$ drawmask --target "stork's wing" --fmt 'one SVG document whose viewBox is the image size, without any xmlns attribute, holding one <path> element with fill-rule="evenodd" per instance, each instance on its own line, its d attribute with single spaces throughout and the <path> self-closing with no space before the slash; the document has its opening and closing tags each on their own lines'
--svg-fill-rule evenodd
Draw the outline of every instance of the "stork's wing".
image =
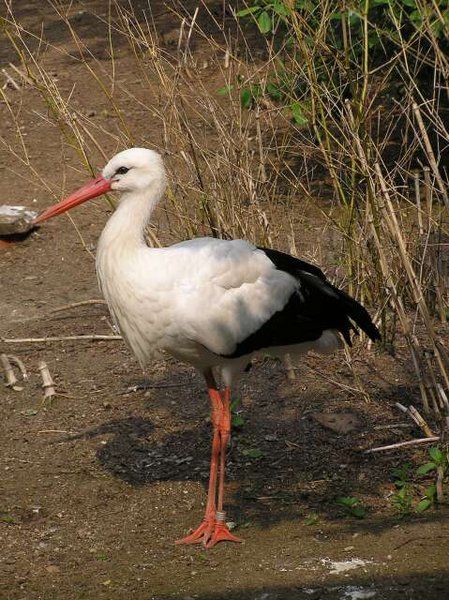
<svg viewBox="0 0 449 600">
<path fill-rule="evenodd" d="M 242 240 L 231 241 L 202 238 L 172 246 L 176 251 L 178 258 L 178 270 L 185 273 L 177 283 L 176 306 L 177 321 L 182 323 L 182 335 L 199 343 L 217 355 L 230 355 L 235 352 L 237 345 L 259 329 L 277 312 L 282 310 L 297 287 L 297 281 L 290 274 L 278 270 L 263 251 Z"/>
<path fill-rule="evenodd" d="M 289 274 L 296 279 L 298 286 L 282 310 L 277 312 L 256 331 L 239 343 L 230 357 L 239 357 L 263 348 L 293 345 L 316 340 L 328 329 L 339 331 L 347 343 L 351 345 L 350 332 L 358 326 L 374 341 L 380 338 L 380 334 L 365 308 L 345 292 L 337 288 L 330 283 L 320 269 L 306 262 L 279 251 L 263 248 L 258 248 L 266 254 L 276 268 Z"/>
<path fill-rule="evenodd" d="M 277 251 L 256 247 L 242 240 L 228 241 L 206 238 L 172 246 L 180 251 L 179 258 L 195 265 L 195 270 L 179 282 L 182 287 L 182 293 L 178 294 L 178 318 L 183 320 L 183 335 L 198 342 L 216 354 L 234 358 L 266 348 L 290 345 L 317 340 L 326 329 L 338 329 L 350 344 L 350 331 L 353 327 L 352 321 L 361 328 L 373 339 L 380 337 L 365 309 L 348 295 L 331 285 L 317 267 Z"/>
</svg>

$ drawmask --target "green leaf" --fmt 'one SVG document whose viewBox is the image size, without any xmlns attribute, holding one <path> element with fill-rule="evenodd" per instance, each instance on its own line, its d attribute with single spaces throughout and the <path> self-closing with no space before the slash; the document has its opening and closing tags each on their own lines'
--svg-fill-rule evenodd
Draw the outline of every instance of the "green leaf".
<svg viewBox="0 0 449 600">
<path fill-rule="evenodd" d="M 272 8 L 278 15 L 282 17 L 286 17 L 290 15 L 291 11 L 289 7 L 287 6 L 282 2 L 278 0 L 275 0 L 275 1 L 272 6 Z"/>
<path fill-rule="evenodd" d="M 270 17 L 267 11 L 262 11 L 259 16 L 258 15 L 257 22 L 258 26 L 261 33 L 266 34 L 270 32 L 272 27 L 272 22 Z"/>
<path fill-rule="evenodd" d="M 297 102 L 293 102 L 289 107 L 291 111 L 293 119 L 297 125 L 302 126 L 306 125 L 308 123 L 308 119 L 304 116 L 302 108 L 301 103 Z"/>
<path fill-rule="evenodd" d="M 429 486 L 425 491 L 425 497 L 426 497 L 432 500 L 436 497 L 437 492 L 436 485 L 432 484 L 434 485 Z"/>
<path fill-rule="evenodd" d="M 356 506 L 351 509 L 351 514 L 355 517 L 361 519 L 365 517 L 366 515 L 366 509 L 362 506 Z"/>
<path fill-rule="evenodd" d="M 433 462 L 429 462 L 420 466 L 417 470 L 417 474 L 420 475 L 425 475 L 436 468 L 436 464 Z"/>
<path fill-rule="evenodd" d="M 313 513 L 304 519 L 304 521 L 305 525 L 309 526 L 317 524 L 319 521 L 319 516 L 315 513 Z"/>
<path fill-rule="evenodd" d="M 346 507 L 351 507 L 355 506 L 358 502 L 357 498 L 351 497 L 338 497 L 335 502 L 340 505 Z"/>
<path fill-rule="evenodd" d="M 261 450 L 257 448 L 252 448 L 254 449 L 246 449 L 242 450 L 242 454 L 247 457 L 255 459 L 262 457 L 264 454 Z"/>
<path fill-rule="evenodd" d="M 21 412 L 24 416 L 34 416 L 38 414 L 38 410 L 34 409 L 27 409 Z"/>
<path fill-rule="evenodd" d="M 16 524 L 17 521 L 16 520 L 12 515 L 8 514 L 0 514 L 0 522 L 2 522 L 6 524 Z"/>
<path fill-rule="evenodd" d="M 246 109 L 250 108 L 253 99 L 251 91 L 249 88 L 243 88 L 241 91 L 240 99 L 242 108 L 246 108 Z"/>
<path fill-rule="evenodd" d="M 266 86 L 266 92 L 269 96 L 271 98 L 274 100 L 280 100 L 282 97 L 282 93 L 278 85 L 277 85 L 273 83 L 268 83 Z"/>
<path fill-rule="evenodd" d="M 408 479 L 410 471 L 412 464 L 407 462 L 408 463 L 405 463 L 399 467 L 394 468 L 392 471 L 392 476 L 401 481 L 401 482 L 405 482 Z M 399 482 L 395 482 L 396 484 Z"/>
<path fill-rule="evenodd" d="M 443 453 L 437 447 L 433 447 L 429 449 L 429 454 L 432 459 L 435 463 L 440 464 L 443 460 Z"/>
<path fill-rule="evenodd" d="M 416 8 L 416 0 L 402 0 L 402 3 L 406 6 L 413 8 Z"/>
<path fill-rule="evenodd" d="M 425 498 L 419 502 L 414 510 L 418 513 L 424 512 L 426 510 L 432 505 L 432 501 L 428 498 Z"/>
<path fill-rule="evenodd" d="M 99 553 L 95 555 L 94 556 L 95 559 L 101 561 L 108 561 L 109 559 L 107 555 L 103 553 L 99 552 L 101 553 Z"/>
<path fill-rule="evenodd" d="M 234 86 L 232 85 L 226 85 L 216 90 L 216 93 L 221 96 L 229 95 L 230 93 L 234 88 Z"/>
<path fill-rule="evenodd" d="M 410 20 L 416 27 L 420 27 L 421 26 L 423 21 L 423 17 L 420 11 L 418 10 L 414 10 L 409 16 Z"/>
<path fill-rule="evenodd" d="M 348 14 L 349 25 L 354 26 L 358 24 L 362 19 L 362 18 L 361 14 L 358 13 L 353 11 L 349 11 Z"/>
<path fill-rule="evenodd" d="M 234 427 L 241 427 L 244 425 L 245 421 L 243 417 L 239 415 L 233 415 L 231 419 L 232 425 Z"/>
<path fill-rule="evenodd" d="M 236 15 L 238 17 L 244 17 L 257 12 L 262 9 L 261 8 L 260 6 L 252 6 L 254 7 L 250 7 L 237 12 Z"/>
</svg>

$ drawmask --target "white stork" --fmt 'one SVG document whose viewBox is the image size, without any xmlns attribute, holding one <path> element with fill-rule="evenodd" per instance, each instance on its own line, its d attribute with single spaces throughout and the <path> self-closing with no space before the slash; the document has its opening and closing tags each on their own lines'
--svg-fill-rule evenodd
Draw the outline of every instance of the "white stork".
<svg viewBox="0 0 449 600">
<path fill-rule="evenodd" d="M 201 542 L 208 548 L 223 540 L 241 542 L 227 528 L 223 507 L 226 449 L 230 436 L 230 405 L 231 389 L 257 352 L 278 356 L 286 353 L 331 352 L 341 345 L 342 338 L 350 345 L 350 332 L 358 326 L 374 341 L 380 336 L 368 313 L 357 301 L 331 284 L 317 267 L 278 251 L 259 247 L 243 240 L 224 240 L 205 237 L 189 240 L 164 248 L 150 248 L 145 241 L 145 228 L 166 187 L 166 175 L 161 155 L 149 149 L 132 148 L 116 154 L 104 168 L 101 175 L 37 217 L 39 223 L 109 191 L 120 191 L 120 204 L 106 224 L 98 243 L 96 266 L 100 286 L 117 327 L 143 368 L 156 356 L 166 353 L 194 366 L 204 375 L 211 403 L 213 438 L 207 503 L 203 522 L 191 534 L 177 542 L 185 544 Z M 224 389 L 220 391 L 213 370 L 219 371 Z"/>
</svg>

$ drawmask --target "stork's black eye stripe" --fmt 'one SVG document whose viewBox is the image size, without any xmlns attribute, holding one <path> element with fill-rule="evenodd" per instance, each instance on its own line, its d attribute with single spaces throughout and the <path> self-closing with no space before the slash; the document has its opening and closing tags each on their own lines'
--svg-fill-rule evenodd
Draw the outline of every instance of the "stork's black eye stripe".
<svg viewBox="0 0 449 600">
<path fill-rule="evenodd" d="M 115 174 L 117 175 L 118 173 L 119 175 L 126 174 L 129 170 L 129 168 L 125 167 L 121 166 L 123 167 L 118 168 Z"/>
</svg>

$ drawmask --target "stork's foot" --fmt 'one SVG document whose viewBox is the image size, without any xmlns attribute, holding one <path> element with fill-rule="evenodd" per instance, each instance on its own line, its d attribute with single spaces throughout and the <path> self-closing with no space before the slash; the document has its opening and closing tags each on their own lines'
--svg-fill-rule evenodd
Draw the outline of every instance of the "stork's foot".
<svg viewBox="0 0 449 600">
<path fill-rule="evenodd" d="M 198 528 L 186 537 L 176 541 L 175 544 L 187 544 L 202 543 L 206 549 L 211 548 L 221 541 L 227 541 L 240 543 L 242 540 L 231 534 L 224 520 L 225 514 L 217 512 L 217 517 L 205 518 Z"/>
<path fill-rule="evenodd" d="M 206 543 L 210 538 L 214 530 L 215 526 L 215 516 L 210 518 L 205 518 L 197 529 L 196 529 L 190 534 L 182 539 L 176 540 L 175 544 L 179 545 L 184 544 Z"/>
<path fill-rule="evenodd" d="M 214 527 L 212 534 L 207 542 L 204 544 L 206 549 L 210 549 L 218 543 L 222 541 L 226 541 L 240 543 L 244 541 L 230 533 L 229 529 L 225 523 L 217 520 Z"/>
</svg>

